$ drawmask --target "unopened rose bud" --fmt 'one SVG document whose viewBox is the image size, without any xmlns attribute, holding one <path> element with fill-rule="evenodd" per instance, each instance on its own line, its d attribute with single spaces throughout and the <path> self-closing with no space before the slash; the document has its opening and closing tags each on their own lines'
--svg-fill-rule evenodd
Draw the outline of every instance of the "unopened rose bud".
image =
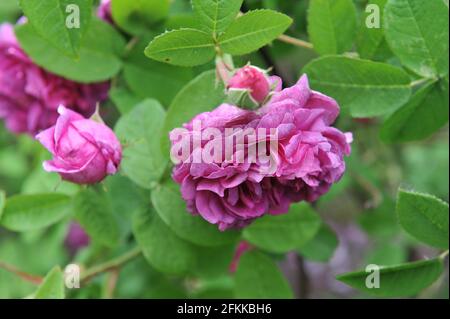
<svg viewBox="0 0 450 319">
<path fill-rule="evenodd" d="M 245 66 L 237 71 L 229 81 L 228 86 L 229 89 L 245 89 L 249 90 L 252 98 L 259 103 L 263 102 L 269 94 L 270 90 L 270 84 L 269 77 L 261 70 L 255 67 L 251 66 Z"/>
<path fill-rule="evenodd" d="M 114 22 L 112 16 L 111 4 L 111 0 L 101 0 L 100 4 L 97 10 L 97 16 L 106 22 L 111 23 L 109 24 L 114 24 Z"/>
<path fill-rule="evenodd" d="M 77 223 L 76 222 L 72 222 L 69 226 L 69 227 L 64 243 L 66 247 L 72 255 L 74 255 L 81 249 L 88 246 L 90 242 L 90 238 L 83 228 Z"/>
<path fill-rule="evenodd" d="M 45 161 L 43 166 L 46 171 L 59 173 L 62 179 L 79 184 L 94 184 L 100 182 L 108 175 L 112 175 L 116 173 L 121 162 L 122 152 L 120 143 L 112 130 L 104 124 L 83 117 L 79 114 L 61 105 L 58 109 L 59 116 L 56 125 L 40 133 L 35 137 L 53 154 L 53 159 L 49 161 Z"/>
</svg>

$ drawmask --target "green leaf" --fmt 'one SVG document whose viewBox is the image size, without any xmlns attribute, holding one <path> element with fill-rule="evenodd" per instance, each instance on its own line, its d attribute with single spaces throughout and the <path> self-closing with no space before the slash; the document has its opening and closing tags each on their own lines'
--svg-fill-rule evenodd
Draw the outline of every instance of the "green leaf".
<svg viewBox="0 0 450 319">
<path fill-rule="evenodd" d="M 124 76 L 129 88 L 137 95 L 143 98 L 154 98 L 161 102 L 165 107 L 169 106 L 172 100 L 179 91 L 192 79 L 193 75 L 192 69 L 189 68 L 177 67 L 146 58 L 142 53 L 145 49 L 145 42 L 141 41 L 127 56 L 124 67 Z"/>
<path fill-rule="evenodd" d="M 155 212 L 143 211 L 134 215 L 133 220 L 133 232 L 139 245 L 142 249 L 144 256 L 149 263 L 159 271 L 171 274 L 184 274 L 195 268 L 196 264 L 196 260 L 195 247 L 191 244 L 178 237 L 161 219 Z"/>
<path fill-rule="evenodd" d="M 233 55 L 243 55 L 255 51 L 274 40 L 280 35 L 284 33 L 288 27 L 292 24 L 292 19 L 285 15 L 275 11 L 264 9 L 266 10 L 258 10 L 250 11 L 236 19 L 225 31 L 218 39 L 221 49 L 226 53 Z"/>
<path fill-rule="evenodd" d="M 370 237 L 375 239 L 378 242 L 388 242 L 394 239 L 398 234 L 400 230 L 395 212 L 395 201 L 389 197 L 386 196 L 381 204 L 373 208 L 367 209 L 361 214 L 358 217 L 358 222 L 361 227 Z"/>
<path fill-rule="evenodd" d="M 137 96 L 128 89 L 123 87 L 115 87 L 110 90 L 109 95 L 112 101 L 116 106 L 119 111 L 122 115 L 127 113 L 135 107 L 138 103 L 142 102 L 142 98 Z"/>
<path fill-rule="evenodd" d="M 336 99 L 343 109 L 348 109 L 353 117 L 368 117 L 380 115 L 394 111 L 402 105 L 409 99 L 411 92 L 409 76 L 402 69 L 387 64 L 339 56 L 329 56 L 314 60 L 304 67 L 303 72 L 308 75 L 312 88 L 330 96 Z"/>
<path fill-rule="evenodd" d="M 2 190 L 0 190 L 0 222 L 2 218 L 2 217 L 6 202 L 6 193 Z"/>
<path fill-rule="evenodd" d="M 165 112 L 161 105 L 155 100 L 146 100 L 138 105 L 129 112 L 121 117 L 114 130 L 124 146 L 123 151 L 123 159 L 121 165 L 123 173 L 140 186 L 149 189 L 153 184 L 159 180 L 163 173 L 167 164 L 167 159 L 162 155 L 159 140 L 155 137 L 159 136 L 164 120 Z"/>
<path fill-rule="evenodd" d="M 7 198 L 2 218 L 0 221 L 1 225 L 13 231 L 30 231 L 46 227 L 55 223 L 63 218 L 70 212 L 71 204 L 70 197 L 65 194 L 51 194 L 17 195 Z"/>
<path fill-rule="evenodd" d="M 386 44 L 382 23 L 384 15 L 384 8 L 388 0 L 370 0 L 367 5 L 365 12 L 362 17 L 362 21 L 357 38 L 357 50 L 361 58 L 366 59 L 373 59 L 377 56 L 379 52 L 385 50 Z"/>
<path fill-rule="evenodd" d="M 295 204 L 291 206 L 289 213 L 275 216 L 268 215 L 256 220 L 249 226 L 244 229 L 243 234 L 244 238 L 251 243 L 267 251 L 278 253 L 284 253 L 299 247 L 312 239 L 319 229 L 321 224 L 321 220 L 317 213 L 306 204 Z"/>
<path fill-rule="evenodd" d="M 338 245 L 338 239 L 335 233 L 331 229 L 330 227 L 322 223 L 322 224 L 315 236 L 304 244 L 299 246 L 298 249 L 299 253 L 309 260 L 317 262 L 326 262 L 330 260 L 333 256 L 336 249 Z"/>
<path fill-rule="evenodd" d="M 234 242 L 238 238 L 238 233 L 234 231 L 230 231 L 220 232 L 216 226 L 209 223 L 199 216 L 194 216 L 186 210 L 186 204 L 182 198 L 180 193 L 179 186 L 169 179 L 163 184 L 159 186 L 152 192 L 151 196 L 152 202 L 157 212 L 161 218 L 178 236 L 195 244 L 202 246 L 216 246 L 223 245 Z"/>
<path fill-rule="evenodd" d="M 401 0 L 390 0 L 385 7 L 385 16 L 384 23 L 386 38 L 392 50 L 398 57 L 401 61 L 403 65 L 420 75 L 427 77 L 440 76 L 448 74 L 449 62 L 448 64 L 449 36 L 449 13 L 448 8 L 443 1 Z"/>
<path fill-rule="evenodd" d="M 16 21 L 19 14 L 20 10 L 18 3 L 16 0 L 3 0 L 1 1 L 0 2 L 0 21 L 5 22 L 12 22 L 12 23 Z"/>
<path fill-rule="evenodd" d="M 168 15 L 170 6 L 170 0 L 112 0 L 111 9 L 114 22 L 122 29 L 129 33 L 137 35 L 145 34 L 150 29 L 158 22 L 165 18 Z"/>
<path fill-rule="evenodd" d="M 244 0 L 192 0 L 193 9 L 203 30 L 210 33 L 215 37 L 221 33 L 231 24 L 238 14 L 243 1 Z"/>
<path fill-rule="evenodd" d="M 357 20 L 356 17 L 356 8 L 351 0 L 315 0 L 310 2 L 308 14 L 308 31 L 310 39 L 313 44 L 315 51 L 322 55 L 329 54 L 337 54 L 345 52 L 351 49 L 356 33 Z"/>
<path fill-rule="evenodd" d="M 82 39 L 86 32 L 90 23 L 92 15 L 92 0 L 77 0 L 74 4 L 74 0 L 47 0 L 43 1 L 27 0 L 20 0 L 20 5 L 30 23 L 38 34 L 59 50 L 72 58 L 78 58 Z"/>
<path fill-rule="evenodd" d="M 34 299 L 65 299 L 64 282 L 64 277 L 62 272 L 59 266 L 56 266 L 48 273 L 34 295 Z"/>
<path fill-rule="evenodd" d="M 162 150 L 163 154 L 169 154 L 170 150 L 169 132 L 173 129 L 181 126 L 192 119 L 193 117 L 202 112 L 210 111 L 219 106 L 225 99 L 225 90 L 223 84 L 216 81 L 216 74 L 214 70 L 203 73 L 187 84 L 177 95 L 174 99 L 168 110 L 162 131 L 161 140 Z"/>
<path fill-rule="evenodd" d="M 367 264 L 374 264 L 387 266 L 392 265 L 403 263 L 407 261 L 407 252 L 408 254 L 407 248 L 402 245 L 389 245 L 384 242 L 378 243 L 378 247 L 372 248 L 369 253 L 367 259 Z"/>
<path fill-rule="evenodd" d="M 57 192 L 57 193 L 69 195 L 69 196 L 74 195 L 79 191 L 80 187 L 79 185 L 65 181 L 63 181 L 59 175 L 55 173 L 49 173 L 42 169 L 42 165 L 40 165 L 33 170 L 23 182 L 21 192 L 23 194 L 31 194 L 50 193 Z"/>
<path fill-rule="evenodd" d="M 286 280 L 278 268 L 268 256 L 256 251 L 251 251 L 246 253 L 240 258 L 238 268 L 235 275 L 235 292 L 236 298 L 240 298 L 245 299 L 249 298 L 254 299 L 274 299 L 283 298 L 281 299 L 293 298 L 292 292 Z"/>
<path fill-rule="evenodd" d="M 372 295 L 383 297 L 402 297 L 413 296 L 432 284 L 440 276 L 443 271 L 443 262 L 439 259 L 427 260 L 391 266 L 380 266 L 379 277 L 379 288 L 368 288 L 366 285 L 366 280 L 370 282 L 369 276 L 375 271 L 361 271 L 348 273 L 337 276 L 337 279 L 354 288 Z"/>
<path fill-rule="evenodd" d="M 80 192 L 75 196 L 74 201 L 75 218 L 86 231 L 92 239 L 108 247 L 112 247 L 117 244 L 120 236 L 118 224 L 114 217 L 110 204 L 104 195 L 91 189 L 87 189 Z"/>
<path fill-rule="evenodd" d="M 431 195 L 412 192 L 400 189 L 398 193 L 397 205 L 396 209 L 399 221 L 402 227 L 410 234 L 414 237 L 423 242 L 434 247 L 448 249 L 449 247 L 449 207 L 447 203 Z"/>
<path fill-rule="evenodd" d="M 145 55 L 150 58 L 154 59 L 158 61 L 181 66 L 193 66 L 207 63 L 215 57 L 215 45 L 212 36 L 205 32 L 198 30 L 185 28 L 184 29 L 169 31 L 154 38 L 150 43 L 145 50 Z"/>
<path fill-rule="evenodd" d="M 63 55 L 46 40 L 38 35 L 31 25 L 27 24 L 17 26 L 15 31 L 21 46 L 34 62 L 40 66 L 51 72 L 75 81 L 88 83 L 106 80 L 114 76 L 120 71 L 122 64 L 120 56 L 125 48 L 125 42 L 123 38 L 113 27 L 106 23 L 95 18 L 91 23 L 88 31 L 84 37 L 79 52 L 79 58 L 75 60 Z"/>
<path fill-rule="evenodd" d="M 218 278 L 220 276 L 225 276 L 229 274 L 229 267 L 232 262 L 236 249 L 236 243 L 212 247 L 204 247 L 196 246 L 197 263 L 195 268 L 191 269 L 191 273 L 195 276 L 204 279 L 209 279 L 213 280 Z"/>
<path fill-rule="evenodd" d="M 449 101 L 448 79 L 441 82 L 429 83 L 418 91 L 415 94 L 405 105 L 398 110 L 385 121 L 381 129 L 381 139 L 387 143 L 400 142 L 406 142 L 418 140 L 426 138 L 438 130 L 448 122 L 449 116 L 449 110 L 448 105 Z"/>
</svg>

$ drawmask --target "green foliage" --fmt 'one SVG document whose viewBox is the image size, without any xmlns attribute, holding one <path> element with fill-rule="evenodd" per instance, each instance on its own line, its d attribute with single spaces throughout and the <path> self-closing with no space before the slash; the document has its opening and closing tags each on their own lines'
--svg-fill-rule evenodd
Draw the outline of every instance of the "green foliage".
<svg viewBox="0 0 450 319">
<path fill-rule="evenodd" d="M 149 57 L 159 61 L 181 66 L 193 66 L 203 64 L 212 60 L 215 55 L 214 42 L 211 36 L 207 33 L 199 30 L 184 28 L 184 29 L 169 31 L 153 39 L 153 40 L 145 50 L 145 54 Z"/>
<path fill-rule="evenodd" d="M 4 227 L 16 231 L 29 231 L 49 226 L 57 222 L 66 216 L 71 212 L 71 200 L 69 196 L 55 193 L 48 193 L 50 194 L 16 195 L 8 198 L 6 202 L 0 224 Z"/>
<path fill-rule="evenodd" d="M 292 292 L 287 282 L 278 268 L 268 256 L 256 251 L 252 251 L 244 254 L 241 258 L 235 276 L 236 285 L 235 290 L 235 294 L 237 298 L 289 298 L 293 297 Z"/>
<path fill-rule="evenodd" d="M 34 299 L 65 299 L 64 282 L 64 277 L 60 267 L 56 266 L 50 271 L 44 279 L 42 283 L 37 290 L 34 295 Z"/>
<path fill-rule="evenodd" d="M 419 240 L 429 245 L 440 248 L 449 249 L 449 208 L 448 204 L 433 196 L 425 194 L 410 192 L 400 189 L 398 195 L 397 206 L 396 210 L 400 224 L 407 232 Z"/>
<path fill-rule="evenodd" d="M 384 8 L 388 0 L 371 0 L 367 3 L 370 10 L 366 9 L 363 15 L 362 20 L 356 42 L 357 46 L 357 50 L 361 58 L 368 59 L 383 60 L 390 51 L 388 48 L 384 33 L 383 21 L 384 13 Z M 370 23 L 370 28 L 365 24 Z"/>
<path fill-rule="evenodd" d="M 236 17 L 244 0 L 192 0 L 192 6 L 197 18 L 199 19 L 199 23 L 204 31 L 209 33 L 216 37 L 226 29 L 233 21 Z"/>
<path fill-rule="evenodd" d="M 169 0 L 137 0 L 133 1 L 125 0 L 112 0 L 111 9 L 114 22 L 125 31 L 132 34 L 139 35 L 145 34 L 147 30 L 166 17 L 169 12 L 170 2 Z"/>
<path fill-rule="evenodd" d="M 112 247 L 117 244 L 120 236 L 118 224 L 112 213 L 110 203 L 103 193 L 97 192 L 91 189 L 87 189 L 79 192 L 74 198 L 74 204 L 75 218 L 86 231 L 93 240 L 107 247 Z"/>
<path fill-rule="evenodd" d="M 110 98 L 117 108 L 121 114 L 125 114 L 132 110 L 135 106 L 141 102 L 141 98 L 132 93 L 128 88 L 122 87 L 117 87 L 111 89 L 109 93 Z"/>
<path fill-rule="evenodd" d="M 6 195 L 4 191 L 2 190 L 0 190 L 0 221 L 1 221 L 6 201 Z"/>
<path fill-rule="evenodd" d="M 276 216 L 265 216 L 256 220 L 249 226 L 244 229 L 243 236 L 249 242 L 265 250 L 276 253 L 284 253 L 299 247 L 305 244 L 315 236 L 320 227 L 321 223 L 320 217 L 306 204 L 295 204 L 290 207 L 289 213 Z"/>
<path fill-rule="evenodd" d="M 322 223 L 319 229 L 313 238 L 305 243 L 297 247 L 298 252 L 303 256 L 309 260 L 317 262 L 327 262 L 332 258 L 337 247 L 339 242 L 337 236 L 330 227 Z"/>
<path fill-rule="evenodd" d="M 167 158 L 161 154 L 159 141 L 154 137 L 159 135 L 164 121 L 165 112 L 161 105 L 155 100 L 146 100 L 133 108 L 132 110 L 122 117 L 116 125 L 115 131 L 118 137 L 124 145 L 123 154 L 123 159 L 121 164 L 121 168 L 126 175 L 138 185 L 145 188 L 149 188 L 161 178 L 167 164 Z"/>
<path fill-rule="evenodd" d="M 140 246 L 143 250 L 143 254 L 150 264 L 158 270 L 165 273 L 174 274 L 185 274 L 195 267 L 196 263 L 196 258 L 194 246 L 178 237 L 162 220 L 155 212 L 144 211 L 135 215 L 133 219 L 133 232 Z"/>
<path fill-rule="evenodd" d="M 366 284 L 366 280 L 370 283 L 370 276 L 374 271 L 363 271 L 347 273 L 337 277 L 337 279 L 359 290 L 375 296 L 386 297 L 412 296 L 418 293 L 433 283 L 442 274 L 443 268 L 442 260 L 438 259 L 427 260 L 392 266 L 380 267 L 379 274 L 379 288 L 374 287 L 368 288 Z"/>
<path fill-rule="evenodd" d="M 388 118 L 381 128 L 381 139 L 386 142 L 390 143 L 397 142 L 405 142 L 423 139 L 428 137 L 447 123 L 449 118 L 449 110 L 448 106 L 449 102 L 448 77 L 444 80 L 439 82 L 431 82 L 427 84 L 415 93 L 411 99 L 403 106 Z"/>
<path fill-rule="evenodd" d="M 328 56 L 310 62 L 303 70 L 309 77 L 312 88 L 335 98 L 343 108 L 349 110 L 352 116 L 359 117 L 369 117 L 388 113 L 397 109 L 407 101 L 411 93 L 410 80 L 407 74 L 401 69 L 388 64 L 339 56 Z"/>
<path fill-rule="evenodd" d="M 53 73 L 76 81 L 89 83 L 106 80 L 114 76 L 120 71 L 122 64 L 120 57 L 123 52 L 125 43 L 121 35 L 106 23 L 94 18 L 89 28 L 83 39 L 79 52 L 79 57 L 75 60 L 60 54 L 60 51 L 52 46 L 46 39 L 38 35 L 31 25 L 27 24 L 17 26 L 15 32 L 22 47 L 35 63 Z"/>
<path fill-rule="evenodd" d="M 79 53 L 83 36 L 87 31 L 91 20 L 92 0 L 78 0 L 75 5 L 72 0 L 48 0 L 44 1 L 24 0 L 20 0 L 20 5 L 26 16 L 29 22 L 37 33 L 55 47 L 65 54 L 72 58 L 79 58 Z"/>
<path fill-rule="evenodd" d="M 449 22 L 449 13 L 448 8 L 443 1 L 399 0 L 392 0 L 387 3 L 385 10 L 385 20 L 386 38 L 392 50 L 401 61 L 403 65 L 420 75 L 426 77 L 430 77 L 443 76 L 447 74 L 449 66 L 448 62 Z"/>
<path fill-rule="evenodd" d="M 241 55 L 250 53 L 260 48 L 274 40 L 288 28 L 292 24 L 292 19 L 285 15 L 271 10 L 254 10 L 256 11 L 251 11 L 236 19 L 225 31 L 218 39 L 219 45 L 223 52 L 233 55 Z"/>
<path fill-rule="evenodd" d="M 166 181 L 155 189 L 151 195 L 152 202 L 157 212 L 166 225 L 180 237 L 186 240 L 201 246 L 218 246 L 233 242 L 237 239 L 238 233 L 233 231 L 220 232 L 215 225 L 210 224 L 199 216 L 192 216 L 186 209 L 186 203 L 181 197 L 179 186 L 172 181 Z"/>
<path fill-rule="evenodd" d="M 193 76 L 193 72 L 188 68 L 177 67 L 146 58 L 142 53 L 145 49 L 145 41 L 140 41 L 128 54 L 125 61 L 123 73 L 125 79 L 128 86 L 132 92 L 141 98 L 153 98 L 158 100 L 165 106 L 169 106 L 174 97 Z"/>
<path fill-rule="evenodd" d="M 352 0 L 315 0 L 310 3 L 308 14 L 308 32 L 312 43 L 313 43 L 315 51 L 322 55 L 343 53 L 351 49 L 355 38 L 357 25 L 356 10 Z"/>
</svg>

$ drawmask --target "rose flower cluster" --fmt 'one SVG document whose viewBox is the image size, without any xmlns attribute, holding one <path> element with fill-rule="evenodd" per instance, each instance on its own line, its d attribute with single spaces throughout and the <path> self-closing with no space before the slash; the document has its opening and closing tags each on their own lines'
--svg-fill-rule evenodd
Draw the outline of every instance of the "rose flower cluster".
<svg viewBox="0 0 450 319">
<path fill-rule="evenodd" d="M 173 179 L 181 185 L 181 193 L 191 213 L 200 215 L 210 223 L 217 224 L 220 230 L 243 227 L 255 219 L 266 214 L 276 215 L 286 213 L 291 203 L 302 201 L 312 202 L 328 191 L 331 185 L 339 180 L 345 171 L 344 156 L 350 154 L 351 133 L 344 133 L 331 126 L 339 114 L 339 107 L 335 100 L 318 92 L 311 90 L 306 75 L 302 76 L 298 83 L 291 87 L 282 90 L 280 83 L 274 83 L 274 79 L 268 77 L 258 69 L 247 66 L 235 74 L 228 82 L 228 88 L 246 88 L 256 101 L 262 101 L 271 93 L 270 100 L 257 110 L 245 110 L 229 104 L 223 104 L 212 111 L 199 114 L 183 126 L 186 131 L 180 140 L 179 128 L 170 133 L 172 145 L 172 154 L 181 141 L 182 147 L 190 150 L 190 154 L 174 166 Z M 270 146 L 268 151 L 276 166 L 274 170 L 269 172 L 261 168 L 262 164 L 258 161 L 237 162 L 224 157 L 218 162 L 197 162 L 192 160 L 196 155 L 205 151 L 209 143 L 194 143 L 194 135 L 199 133 L 194 130 L 194 123 L 201 123 L 201 132 L 213 128 L 223 132 L 228 128 L 240 129 L 241 134 L 249 129 L 275 129 L 277 133 L 275 153 Z M 209 142 L 219 139 L 227 139 L 223 136 L 215 136 Z M 258 136 L 258 140 L 270 137 L 271 133 L 264 137 Z M 231 151 L 241 152 L 242 148 L 235 148 Z M 243 154 L 249 159 L 249 153 Z M 250 143 L 244 138 L 245 143 Z"/>
<path fill-rule="evenodd" d="M 170 134 L 172 148 L 180 144 L 189 154 L 174 164 L 173 179 L 181 185 L 181 192 L 190 213 L 198 214 L 221 230 L 244 227 L 256 218 L 269 214 L 273 215 L 286 213 L 292 203 L 302 201 L 313 202 L 328 191 L 332 184 L 338 182 L 345 170 L 344 157 L 350 154 L 351 134 L 342 132 L 332 126 L 339 113 L 339 107 L 334 99 L 310 89 L 306 74 L 293 87 L 282 89 L 282 80 L 275 76 L 270 77 L 262 70 L 249 65 L 236 71 L 225 79 L 228 96 L 246 97 L 245 109 L 238 106 L 241 100 L 232 100 L 219 106 L 213 111 L 199 114 L 185 125 L 181 142 L 176 128 Z M 21 48 L 14 34 L 12 25 L 4 24 L 0 28 L 0 118 L 4 119 L 8 129 L 15 133 L 26 133 L 34 135 L 53 155 L 53 159 L 44 162 L 44 169 L 49 172 L 56 172 L 65 180 L 79 184 L 94 184 L 117 172 L 122 158 L 122 148 L 113 131 L 102 122 L 89 117 L 94 114 L 97 103 L 107 99 L 109 82 L 86 84 L 74 82 L 51 73 L 36 65 Z M 217 161 L 196 161 L 192 159 L 206 152 L 209 143 L 195 143 L 195 135 L 207 132 L 213 128 L 217 134 L 211 140 L 219 142 L 237 139 L 241 145 L 235 145 L 225 151 Z M 97 12 L 97 16 L 112 24 L 111 5 L 110 0 L 103 0 Z M 264 155 L 271 160 L 265 162 L 247 150 L 255 145 L 259 146 L 263 140 L 271 145 L 264 144 Z M 244 135 L 249 129 L 258 132 L 254 141 Z M 226 135 L 227 129 L 241 129 L 230 136 Z"/>
</svg>

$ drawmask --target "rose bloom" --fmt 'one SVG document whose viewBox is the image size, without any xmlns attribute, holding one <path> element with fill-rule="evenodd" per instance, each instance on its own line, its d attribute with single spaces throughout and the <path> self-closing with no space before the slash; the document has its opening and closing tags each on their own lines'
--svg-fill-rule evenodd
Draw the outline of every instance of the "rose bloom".
<svg viewBox="0 0 450 319">
<path fill-rule="evenodd" d="M 94 184 L 100 182 L 108 175 L 112 175 L 116 173 L 120 164 L 122 155 L 122 151 L 120 143 L 112 130 L 104 124 L 88 119 L 73 111 L 62 106 L 58 108 L 59 117 L 57 120 L 56 125 L 40 133 L 35 137 L 53 154 L 53 160 L 43 162 L 44 169 L 49 172 L 58 172 L 63 179 L 78 184 Z"/>
<path fill-rule="evenodd" d="M 345 134 L 331 126 L 339 114 L 339 107 L 333 99 L 310 89 L 307 77 L 303 76 L 293 87 L 275 92 L 269 102 L 256 112 L 240 109 L 232 105 L 224 104 L 210 112 L 201 113 L 184 126 L 187 131 L 180 140 L 177 128 L 171 132 L 170 137 L 173 146 L 189 143 L 190 156 L 175 165 L 172 178 L 181 185 L 181 192 L 189 211 L 194 214 L 199 214 L 210 223 L 217 224 L 220 230 L 243 227 L 247 225 L 256 218 L 269 214 L 273 215 L 286 213 L 293 202 L 306 201 L 312 202 L 328 191 L 331 185 L 339 180 L 345 171 L 344 155 L 350 155 L 351 134 Z M 204 152 L 208 143 L 193 143 L 194 138 L 185 138 L 195 134 L 193 129 L 195 121 L 201 121 L 201 132 L 213 127 L 223 131 L 227 128 L 256 129 L 264 129 L 267 133 L 271 129 L 276 129 L 278 150 L 274 153 L 271 147 L 268 149 L 276 164 L 276 169 L 269 173 L 263 170 L 259 161 L 250 161 L 247 153 L 243 154 L 246 159 L 242 164 L 231 160 L 209 163 L 192 161 L 196 154 Z M 258 136 L 258 141 L 262 138 L 269 139 L 270 133 L 264 137 Z M 233 148 L 234 156 L 238 150 Z M 224 137 L 214 137 L 220 140 Z M 248 139 L 244 144 L 248 146 Z"/>
<path fill-rule="evenodd" d="M 13 25 L 3 23 L 0 27 L 0 118 L 4 119 L 8 129 L 15 133 L 27 133 L 34 135 L 40 131 L 53 125 L 58 117 L 57 110 L 58 106 L 62 104 L 85 116 L 91 116 L 95 110 L 96 103 L 106 99 L 109 88 L 109 82 L 86 84 L 77 83 L 52 74 L 33 63 L 21 48 L 14 34 Z"/>
</svg>

